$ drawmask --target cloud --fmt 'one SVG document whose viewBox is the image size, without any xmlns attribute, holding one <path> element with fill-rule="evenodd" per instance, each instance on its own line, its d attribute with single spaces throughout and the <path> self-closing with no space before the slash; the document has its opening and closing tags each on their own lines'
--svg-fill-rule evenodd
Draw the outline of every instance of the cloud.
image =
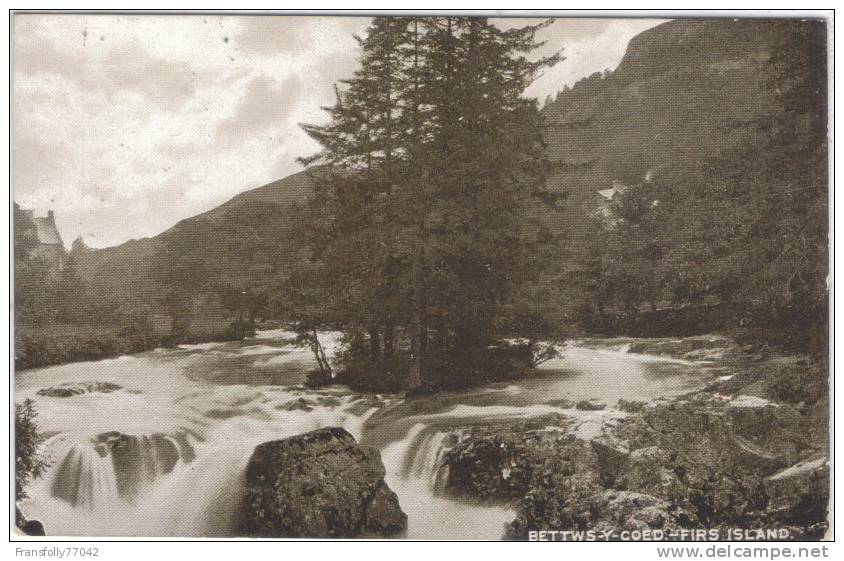
<svg viewBox="0 0 844 561">
<path fill-rule="evenodd" d="M 295 74 L 287 77 L 283 84 L 279 84 L 271 78 L 263 76 L 253 78 L 248 84 L 233 114 L 217 124 L 215 134 L 220 144 L 228 146 L 242 139 L 284 127 L 293 113 L 295 105 L 303 90 L 302 78 Z"/>
<path fill-rule="evenodd" d="M 284 52 L 296 55 L 310 53 L 316 48 L 318 55 L 335 54 L 347 52 L 352 34 L 362 34 L 369 23 L 369 17 L 323 17 L 301 16 L 253 16 L 240 18 L 240 31 L 234 36 L 234 42 L 246 53 L 254 53 L 266 56 L 273 56 L 280 52 Z"/>
<path fill-rule="evenodd" d="M 62 39 L 15 42 L 14 58 L 16 74 L 33 76 L 56 76 L 66 79 L 81 89 L 107 97 L 113 103 L 120 93 L 136 93 L 162 110 L 174 111 L 193 95 L 198 79 L 198 74 L 187 62 L 166 60 L 149 53 L 139 40 L 133 40 L 117 45 L 94 45 L 84 52 L 62 45 Z"/>
<path fill-rule="evenodd" d="M 312 154 L 319 147 L 298 127 L 298 122 L 323 123 L 327 115 L 319 108 L 334 102 L 333 83 L 350 76 L 357 66 L 358 50 L 353 34 L 364 34 L 370 18 L 279 16 L 16 14 L 12 23 L 12 161 L 13 199 L 40 214 L 55 208 L 59 227 L 67 244 L 81 234 L 91 246 L 100 247 L 159 233 L 180 220 L 215 207 L 236 194 L 302 170 L 295 158 Z M 543 55 L 565 46 L 568 60 L 546 73 L 528 92 L 542 99 L 587 74 L 618 64 L 630 36 L 658 22 L 652 20 L 564 19 L 543 31 Z"/>
</svg>

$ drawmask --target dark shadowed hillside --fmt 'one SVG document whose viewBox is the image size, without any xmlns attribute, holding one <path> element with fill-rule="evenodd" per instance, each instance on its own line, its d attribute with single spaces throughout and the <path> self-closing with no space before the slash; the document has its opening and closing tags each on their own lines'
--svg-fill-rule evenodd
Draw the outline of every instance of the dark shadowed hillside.
<svg viewBox="0 0 844 561">
<path fill-rule="evenodd" d="M 615 180 L 630 184 L 642 182 L 646 176 L 671 176 L 708 158 L 717 157 L 743 142 L 748 136 L 764 134 L 754 126 L 772 109 L 773 86 L 765 75 L 770 46 L 782 31 L 767 20 L 678 20 L 663 24 L 640 34 L 631 41 L 625 56 L 615 72 L 593 74 L 562 92 L 542 110 L 547 122 L 546 140 L 554 171 L 548 187 L 568 194 L 564 214 L 568 232 L 575 235 L 583 230 L 584 219 L 596 201 L 598 190 L 610 188 Z"/>
<path fill-rule="evenodd" d="M 80 257 L 80 269 L 93 293 L 115 298 L 146 299 L 156 293 L 167 276 L 188 269 L 201 281 L 193 287 L 199 290 L 213 286 L 218 283 L 251 284 L 282 265 L 293 248 L 287 242 L 293 236 L 295 227 L 290 210 L 306 198 L 311 191 L 311 180 L 304 171 L 286 178 L 240 194 L 215 209 L 182 221 L 158 236 L 128 242 L 119 246 L 87 252 Z"/>
<path fill-rule="evenodd" d="M 575 254 L 582 251 L 588 217 L 598 201 L 597 191 L 611 187 L 614 181 L 639 184 L 647 177 L 670 178 L 766 133 L 758 124 L 774 108 L 772 81 L 766 75 L 771 46 L 783 31 L 769 20 L 680 20 L 666 23 L 634 37 L 619 67 L 613 72 L 593 74 L 563 91 L 542 110 L 546 121 L 546 140 L 552 167 L 548 188 L 564 195 L 557 203 L 560 211 L 548 211 L 544 218 L 551 231 L 561 236 L 560 272 L 570 269 Z M 239 195 L 214 210 L 184 220 L 158 236 L 84 254 L 79 266 L 94 294 L 113 296 L 121 300 L 147 299 L 172 282 L 184 282 L 197 291 L 222 284 L 255 287 L 269 281 L 295 251 L 293 206 L 307 197 L 312 185 L 305 171 Z"/>
</svg>

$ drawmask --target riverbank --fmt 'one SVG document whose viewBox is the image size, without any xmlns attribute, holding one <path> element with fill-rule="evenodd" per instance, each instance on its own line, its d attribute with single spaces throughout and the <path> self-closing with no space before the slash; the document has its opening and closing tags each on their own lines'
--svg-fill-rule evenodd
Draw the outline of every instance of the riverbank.
<svg viewBox="0 0 844 561">
<path fill-rule="evenodd" d="M 181 344 L 191 344 L 232 341 L 240 338 L 231 330 L 217 333 L 191 334 L 177 338 L 152 332 L 128 330 L 113 326 L 92 325 L 51 324 L 43 326 L 16 326 L 15 339 L 15 370 L 22 370 L 78 362 L 95 361 L 148 351 L 161 347 L 171 347 Z"/>
<path fill-rule="evenodd" d="M 447 438 L 452 444 L 443 456 L 440 470 L 443 494 L 514 508 L 516 515 L 503 532 L 506 539 L 529 539 L 532 531 L 592 531 L 608 539 L 623 539 L 635 531 L 639 539 L 775 539 L 816 540 L 825 535 L 829 492 L 829 401 L 826 369 L 804 357 L 743 348 L 727 337 L 710 336 L 679 339 L 585 339 L 578 344 L 705 362 L 719 374 L 704 389 L 654 402 L 607 404 L 603 426 L 584 431 L 578 418 L 568 415 L 552 415 L 526 420 L 480 424 L 452 431 Z"/>
</svg>

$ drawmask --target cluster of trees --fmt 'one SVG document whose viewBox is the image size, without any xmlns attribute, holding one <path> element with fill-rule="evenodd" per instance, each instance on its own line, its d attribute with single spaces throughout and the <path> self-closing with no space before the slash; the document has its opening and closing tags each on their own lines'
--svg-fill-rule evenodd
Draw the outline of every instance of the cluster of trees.
<svg viewBox="0 0 844 561">
<path fill-rule="evenodd" d="M 326 109 L 331 119 L 327 125 L 302 125 L 323 149 L 303 162 L 311 166 L 318 186 L 303 215 L 309 220 L 304 230 L 304 264 L 286 279 L 283 293 L 291 316 L 298 318 L 304 338 L 317 326 L 331 324 L 342 327 L 349 344 L 344 355 L 350 362 L 365 361 L 367 370 L 403 379 L 405 387 L 419 387 L 444 362 L 457 372 L 477 371 L 485 351 L 506 328 L 513 289 L 530 280 L 537 269 L 535 246 L 539 242 L 528 220 L 530 205 L 539 203 L 547 168 L 537 101 L 521 95 L 541 70 L 561 60 L 559 55 L 531 60 L 528 55 L 540 45 L 534 37 L 548 23 L 502 30 L 485 18 L 453 17 L 375 18 L 361 43 L 360 67 L 351 78 L 338 85 L 335 105 Z"/>
<path fill-rule="evenodd" d="M 247 288 L 243 289 L 234 287 L 230 285 L 225 285 L 217 290 L 222 307 L 235 317 L 228 329 L 227 338 L 238 340 L 242 340 L 246 337 L 255 336 L 256 326 L 256 320 L 261 313 L 267 309 L 269 299 L 266 293 L 257 291 Z"/>
<path fill-rule="evenodd" d="M 747 303 L 770 320 L 792 319 L 812 327 L 823 340 L 826 334 L 828 251 L 828 200 L 826 51 L 825 37 L 813 28 L 783 22 L 780 41 L 773 47 L 767 70 L 775 102 L 774 110 L 747 126 L 753 129 L 742 146 L 704 162 L 691 162 L 687 168 L 669 177 L 658 175 L 615 196 L 604 212 L 596 213 L 590 250 L 584 260 L 581 285 L 591 301 L 593 312 L 601 316 L 608 310 L 634 313 L 642 307 L 693 305 L 706 302 Z"/>
<path fill-rule="evenodd" d="M 500 351 L 502 335 L 548 338 L 562 321 L 543 306 L 565 299 L 563 309 L 581 308 L 587 329 L 601 330 L 608 318 L 714 302 L 740 304 L 771 311 L 767 317 L 796 319 L 812 325 L 825 340 L 828 259 L 826 41 L 814 28 L 783 21 L 766 70 L 774 105 L 766 115 L 740 125 L 745 144 L 705 161 L 674 162 L 614 197 L 596 217 L 577 273 L 548 274 L 544 264 L 560 260 L 559 244 L 539 221 L 555 210 L 557 196 L 543 191 L 548 166 L 538 103 L 522 94 L 539 73 L 562 57 L 532 58 L 541 24 L 503 30 L 483 17 L 375 17 L 360 44 L 360 68 L 336 87 L 336 104 L 327 108 L 328 124 L 302 126 L 323 150 L 304 161 L 316 186 L 295 220 L 263 220 L 277 208 L 232 213 L 241 221 L 194 221 L 179 230 L 152 257 L 146 292 L 102 307 L 103 298 L 87 299 L 76 270 L 76 243 L 59 275 L 48 275 L 46 266 L 30 256 L 37 241 L 31 221 L 15 207 L 15 314 L 19 323 L 107 321 L 149 334 L 152 311 L 172 317 L 172 342 L 188 338 L 197 299 L 213 296 L 234 320 L 228 336 L 239 339 L 252 333 L 259 314 L 296 321 L 301 343 L 312 347 L 324 380 L 334 374 L 317 335 L 321 328 L 341 329 L 347 344 L 340 355 L 343 371 L 368 373 L 389 385 L 414 388 L 447 372 L 477 382 L 476 372 L 491 372 L 489 358 Z M 578 86 L 589 96 L 607 81 L 607 74 L 596 73 Z M 633 166 L 641 154 L 633 145 L 616 167 Z M 244 267 L 219 265 L 227 254 L 238 255 Z M 250 268 L 256 253 L 265 257 L 258 268 Z M 300 235 L 299 243 L 278 243 Z"/>
<path fill-rule="evenodd" d="M 57 321 L 65 323 L 76 323 L 89 318 L 84 286 L 77 270 L 77 259 L 80 252 L 88 250 L 80 238 L 73 243 L 72 249 L 65 258 L 60 271 L 51 270 L 51 265 L 39 257 L 34 251 L 39 244 L 36 226 L 32 219 L 15 203 L 13 207 L 14 253 L 15 320 L 20 325 L 38 325 L 50 321 Z"/>
<path fill-rule="evenodd" d="M 15 361 L 20 369 L 77 360 L 95 360 L 114 355 L 147 350 L 158 346 L 177 344 L 192 340 L 239 340 L 255 334 L 255 317 L 267 305 L 264 294 L 223 283 L 202 287 L 204 269 L 188 263 L 166 269 L 157 278 L 163 288 L 153 295 L 144 291 L 126 298 L 105 294 L 92 295 L 79 270 L 79 263 L 88 249 L 80 238 L 73 243 L 70 251 L 63 255 L 60 267 L 38 251 L 39 243 L 36 225 L 30 215 L 15 204 L 13 208 L 14 232 Z M 204 325 L 204 331 L 191 330 L 195 314 L 194 305 L 197 298 L 212 301 L 211 308 L 228 323 L 221 327 Z M 163 321 L 155 316 L 170 316 L 170 327 Z"/>
</svg>

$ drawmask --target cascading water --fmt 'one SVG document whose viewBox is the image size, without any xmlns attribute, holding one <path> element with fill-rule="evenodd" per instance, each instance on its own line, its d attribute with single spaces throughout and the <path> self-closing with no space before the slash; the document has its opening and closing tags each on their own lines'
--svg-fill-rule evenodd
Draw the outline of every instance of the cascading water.
<svg viewBox="0 0 844 561">
<path fill-rule="evenodd" d="M 505 524 L 514 518 L 514 512 L 506 507 L 473 504 L 457 499 L 444 496 L 442 486 L 442 456 L 447 447 L 443 445 L 447 434 L 422 423 L 413 425 L 406 437 L 382 449 L 382 458 L 387 468 L 386 482 L 398 495 L 402 508 L 408 515 L 408 538 L 425 539 L 499 539 L 503 533 Z"/>
<path fill-rule="evenodd" d="M 361 396 L 339 386 L 310 391 L 300 385 L 310 365 L 309 353 L 288 343 L 292 335 L 276 330 L 248 342 L 194 345 L 91 363 L 79 363 L 17 373 L 15 400 L 34 399 L 42 431 L 52 435 L 44 445 L 52 464 L 43 478 L 33 481 L 21 506 L 27 516 L 43 522 L 50 536 L 235 536 L 244 492 L 243 475 L 249 457 L 257 444 L 329 426 L 342 426 L 360 442 L 380 448 L 387 480 L 408 516 L 408 538 L 498 539 L 515 513 L 505 506 L 473 504 L 448 496 L 444 489 L 443 455 L 453 443 L 453 428 L 489 419 L 530 417 L 564 409 L 556 401 L 591 397 L 609 399 L 619 395 L 648 398 L 682 391 L 701 381 L 687 372 L 689 366 L 658 362 L 622 352 L 567 348 L 566 357 L 548 364 L 549 375 L 508 385 L 490 386 L 467 392 L 442 394 L 414 401 L 412 407 L 398 398 Z M 87 391 L 64 397 L 53 397 L 43 389 L 72 383 Z M 336 349 L 338 336 L 326 334 L 327 351 Z M 104 386 L 109 393 L 95 391 Z"/>
</svg>

